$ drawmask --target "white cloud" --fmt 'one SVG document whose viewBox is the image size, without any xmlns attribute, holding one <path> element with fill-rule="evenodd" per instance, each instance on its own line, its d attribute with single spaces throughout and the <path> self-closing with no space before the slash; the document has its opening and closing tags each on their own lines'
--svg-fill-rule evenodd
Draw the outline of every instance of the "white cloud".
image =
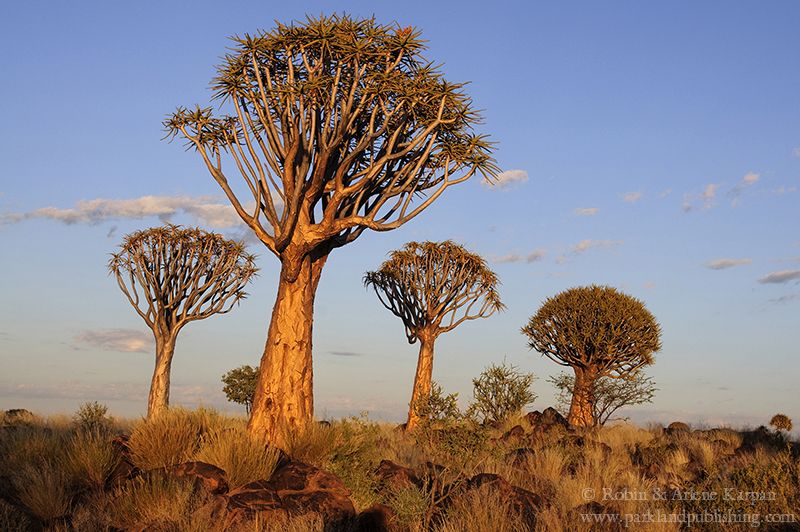
<svg viewBox="0 0 800 532">
<path fill-rule="evenodd" d="M 582 253 L 590 249 L 597 248 L 609 248 L 617 246 L 622 244 L 622 241 L 608 240 L 598 240 L 584 239 L 576 244 L 572 249 L 573 253 Z"/>
<path fill-rule="evenodd" d="M 796 157 L 800 158 L 800 147 L 797 147 L 793 149 L 792 153 L 794 157 Z"/>
<path fill-rule="evenodd" d="M 795 270 L 783 270 L 770 273 L 758 280 L 759 283 L 766 284 L 780 284 L 795 280 L 800 280 L 800 268 Z"/>
<path fill-rule="evenodd" d="M 793 186 L 785 187 L 787 186 L 780 186 L 780 187 L 773 189 L 772 192 L 774 195 L 781 196 L 786 194 L 793 193 L 797 191 L 797 187 Z"/>
<path fill-rule="evenodd" d="M 78 344 L 109 351 L 126 352 L 151 352 L 153 349 L 154 340 L 152 335 L 139 330 L 127 329 L 104 329 L 100 330 L 90 330 L 84 331 L 74 337 L 73 341 Z"/>
<path fill-rule="evenodd" d="M 26 219 L 41 218 L 56 220 L 66 224 L 97 224 L 105 221 L 119 219 L 140 219 L 150 217 L 157 217 L 163 222 L 181 213 L 189 215 L 204 225 L 217 228 L 226 228 L 240 225 L 241 221 L 230 204 L 217 202 L 213 197 L 207 196 L 192 197 L 188 196 L 144 196 L 139 198 L 129 199 L 108 199 L 102 198 L 78 201 L 72 208 L 43 207 L 26 213 L 9 213 L 1 216 L 0 222 L 7 224 L 19 222 Z"/>
<path fill-rule="evenodd" d="M 489 187 L 506 188 L 516 183 L 522 183 L 528 181 L 528 175 L 527 171 L 519 169 L 514 169 L 512 170 L 508 170 L 501 173 L 493 180 L 485 180 L 481 181 L 484 185 Z"/>
<path fill-rule="evenodd" d="M 760 174 L 752 172 L 748 172 L 742 179 L 742 184 L 745 186 L 750 186 L 757 182 L 760 178 Z"/>
<path fill-rule="evenodd" d="M 630 203 L 634 203 L 640 200 L 643 196 L 643 192 L 638 191 L 636 192 L 630 192 L 623 195 L 623 200 L 626 202 Z"/>
<path fill-rule="evenodd" d="M 672 193 L 672 189 L 670 188 L 668 188 L 659 193 L 659 198 L 665 198 L 671 194 Z"/>
<path fill-rule="evenodd" d="M 599 213 L 599 208 L 595 207 L 590 207 L 592 208 L 576 208 L 574 211 L 575 214 L 581 216 L 593 216 Z"/>
<path fill-rule="evenodd" d="M 720 270 L 734 267 L 742 265 L 750 264 L 752 260 L 748 258 L 736 259 L 724 258 L 722 259 L 718 259 L 711 261 L 706 264 L 707 267 L 714 270 Z"/>
<path fill-rule="evenodd" d="M 711 183 L 712 184 L 707 184 L 702 193 L 698 194 L 688 194 L 684 195 L 684 200 L 682 208 L 684 212 L 689 212 L 695 208 L 695 202 L 699 202 L 702 203 L 702 208 L 709 209 L 714 206 L 714 200 L 716 196 L 718 185 Z"/>
<path fill-rule="evenodd" d="M 541 249 L 537 249 L 525 255 L 515 254 L 514 253 L 492 258 L 492 262 L 500 264 L 505 263 L 515 263 L 520 262 L 533 263 L 542 260 L 546 255 L 546 250 Z"/>
</svg>

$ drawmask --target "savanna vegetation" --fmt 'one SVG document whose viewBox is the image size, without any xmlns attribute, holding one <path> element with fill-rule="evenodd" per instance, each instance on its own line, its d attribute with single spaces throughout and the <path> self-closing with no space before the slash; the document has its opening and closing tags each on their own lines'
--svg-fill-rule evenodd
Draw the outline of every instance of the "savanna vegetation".
<svg viewBox="0 0 800 532">
<path fill-rule="evenodd" d="M 489 317 L 503 309 L 498 292 L 499 280 L 481 257 L 452 242 L 411 242 L 364 278 L 386 308 L 402 320 L 408 342 L 420 344 L 407 421 L 403 426 L 372 421 L 367 416 L 322 421 L 314 418 L 312 344 L 314 298 L 327 257 L 368 230 L 394 230 L 423 212 L 449 187 L 479 174 L 489 179 L 497 172 L 490 143 L 474 130 L 480 118 L 461 83 L 451 83 L 423 57 L 424 42 L 416 29 L 341 16 L 314 18 L 235 39 L 212 84 L 226 116 L 204 107 L 180 108 L 164 122 L 170 136 L 183 138 L 197 152 L 243 222 L 281 264 L 277 295 L 259 368 L 244 365 L 221 376 L 227 399 L 244 406 L 249 417 L 226 416 L 212 410 L 169 408 L 171 362 L 178 333 L 187 323 L 233 310 L 256 271 L 255 258 L 239 243 L 205 231 L 169 225 L 128 234 L 108 265 L 123 293 L 154 334 L 156 362 L 145 419 L 114 419 L 102 403 L 86 403 L 71 417 L 40 418 L 24 410 L 5 411 L 0 429 L 0 530 L 485 531 L 679 530 L 690 526 L 712 530 L 739 528 L 796 529 L 795 516 L 800 515 L 800 446 L 789 438 L 793 421 L 781 413 L 756 430 L 695 427 L 680 422 L 642 428 L 612 419 L 622 407 L 651 402 L 656 384 L 643 373 L 661 347 L 661 327 L 642 302 L 609 286 L 575 287 L 547 299 L 522 329 L 532 349 L 572 372 L 552 376 L 561 409 L 532 410 L 535 376 L 507 363 L 491 363 L 473 382 L 473 400 L 465 407 L 432 380 L 435 339 L 466 321 Z M 686 521 L 711 512 L 724 517 L 701 523 Z"/>
</svg>

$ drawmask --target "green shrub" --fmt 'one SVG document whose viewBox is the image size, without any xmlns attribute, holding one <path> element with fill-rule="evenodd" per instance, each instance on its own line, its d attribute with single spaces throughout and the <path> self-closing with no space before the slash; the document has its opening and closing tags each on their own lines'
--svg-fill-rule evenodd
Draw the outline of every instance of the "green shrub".
<svg viewBox="0 0 800 532">
<path fill-rule="evenodd" d="M 469 409 L 470 414 L 475 415 L 485 423 L 500 423 L 512 416 L 520 414 L 522 409 L 536 399 L 536 395 L 529 389 L 535 378 L 533 374 L 520 372 L 516 366 L 504 363 L 499 365 L 491 364 L 477 378 L 473 379 L 474 391 L 474 400 Z"/>
<path fill-rule="evenodd" d="M 459 421 L 462 417 L 457 401 L 458 394 L 454 393 L 445 395 L 439 383 L 433 382 L 431 386 L 431 390 L 430 395 L 426 398 L 422 398 L 414 407 L 423 424 L 446 425 Z"/>
</svg>

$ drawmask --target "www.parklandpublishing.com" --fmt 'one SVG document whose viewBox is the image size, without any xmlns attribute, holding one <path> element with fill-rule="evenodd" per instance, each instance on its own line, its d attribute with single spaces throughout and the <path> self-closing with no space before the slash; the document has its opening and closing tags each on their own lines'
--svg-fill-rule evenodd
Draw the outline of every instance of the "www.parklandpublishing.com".
<svg viewBox="0 0 800 532">
<path fill-rule="evenodd" d="M 660 523 L 680 524 L 688 529 L 696 524 L 700 525 L 713 523 L 720 524 L 746 524 L 753 528 L 757 528 L 763 525 L 798 523 L 794 514 L 775 514 L 741 513 L 712 510 L 700 512 L 686 512 L 670 513 L 657 510 L 638 513 L 619 514 L 615 513 L 580 513 L 581 521 L 585 523 L 608 524 L 622 524 L 625 528 L 635 525 L 644 525 Z"/>
</svg>

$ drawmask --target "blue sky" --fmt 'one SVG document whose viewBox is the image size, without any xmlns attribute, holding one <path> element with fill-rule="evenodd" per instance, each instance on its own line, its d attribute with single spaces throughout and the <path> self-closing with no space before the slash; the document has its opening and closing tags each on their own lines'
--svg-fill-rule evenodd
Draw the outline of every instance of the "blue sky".
<svg viewBox="0 0 800 532">
<path fill-rule="evenodd" d="M 401 420 L 410 392 L 418 347 L 406 344 L 402 326 L 360 283 L 364 272 L 377 267 L 389 251 L 410 240 L 453 239 L 486 257 L 503 282 L 504 313 L 462 326 L 438 341 L 433 378 L 468 401 L 472 380 L 488 363 L 506 360 L 536 374 L 537 409 L 552 404 L 553 391 L 545 379 L 560 368 L 529 349 L 519 331 L 545 298 L 569 287 L 594 283 L 614 285 L 643 300 L 663 326 L 663 348 L 649 372 L 660 387 L 653 403 L 630 413 L 638 422 L 680 419 L 700 423 L 761 424 L 779 410 L 800 420 L 798 345 L 800 326 L 800 72 L 797 68 L 799 4 L 792 2 L 613 2 L 496 2 L 491 4 L 462 2 L 220 3 L 24 3 L 9 4 L 0 23 L 3 59 L 0 196 L 0 408 L 25 407 L 45 413 L 70 412 L 87 399 L 106 402 L 116 415 L 142 415 L 153 361 L 146 328 L 105 271 L 106 260 L 125 233 L 169 220 L 212 228 L 233 236 L 244 234 L 220 210 L 225 200 L 195 154 L 162 140 L 161 120 L 177 106 L 209 102 L 208 84 L 231 36 L 318 13 L 345 12 L 418 27 L 429 42 L 428 58 L 442 63 L 447 79 L 472 82 L 467 89 L 486 118 L 481 130 L 498 143 L 496 157 L 505 174 L 501 186 L 489 188 L 476 181 L 452 188 L 418 219 L 391 233 L 369 233 L 331 256 L 316 299 L 315 348 L 316 414 L 336 416 L 367 411 L 375 418 Z M 278 261 L 256 245 L 261 271 L 244 303 L 232 313 L 191 324 L 180 334 L 173 369 L 173 403 L 227 407 L 218 378 L 231 367 L 258 363 L 275 294 Z"/>
</svg>

